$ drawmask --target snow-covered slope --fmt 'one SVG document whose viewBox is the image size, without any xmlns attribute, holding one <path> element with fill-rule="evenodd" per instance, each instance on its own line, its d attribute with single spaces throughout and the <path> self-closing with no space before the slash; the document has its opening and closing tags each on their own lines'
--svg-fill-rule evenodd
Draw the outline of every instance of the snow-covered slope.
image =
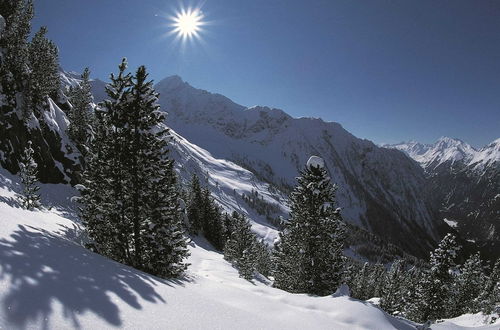
<svg viewBox="0 0 500 330">
<path fill-rule="evenodd" d="M 68 88 L 71 86 L 76 87 L 81 81 L 81 73 L 64 71 L 63 69 L 60 69 L 60 78 L 63 89 Z M 106 83 L 99 79 L 90 79 L 92 94 L 94 98 L 94 102 L 97 103 L 103 101 L 107 96 L 105 89 Z"/>
<path fill-rule="evenodd" d="M 295 183 L 295 178 L 311 155 L 318 155 L 324 159 L 334 182 L 339 185 L 338 199 L 345 220 L 388 238 L 412 252 L 427 255 L 426 249 L 437 237 L 436 222 L 424 190 L 424 174 L 421 168 L 399 152 L 377 147 L 370 141 L 358 139 L 342 128 L 340 124 L 312 118 L 293 118 L 281 110 L 264 107 L 245 108 L 220 95 L 193 88 L 176 75 L 163 80 L 156 85 L 162 108 L 168 112 L 167 124 L 190 141 L 208 151 L 216 158 L 230 160 L 253 172 L 257 177 L 271 183 L 286 193 Z"/>
<path fill-rule="evenodd" d="M 289 293 L 269 287 L 266 283 L 257 281 L 250 283 L 238 277 L 238 272 L 204 241 L 191 242 L 190 267 L 185 277 L 178 280 L 163 280 L 110 260 L 84 249 L 79 243 L 79 224 L 69 219 L 64 210 L 30 212 L 18 208 L 15 201 L 16 179 L 0 171 L 0 215 L 2 222 L 0 233 L 0 328 L 11 329 L 109 329 L 113 328 L 136 329 L 414 329 L 414 325 L 410 322 L 389 316 L 372 304 L 345 297 L 316 297 Z M 59 191 L 58 198 L 64 201 L 67 195 L 55 187 L 51 188 Z"/>
<path fill-rule="evenodd" d="M 176 169 L 184 183 L 188 183 L 194 173 L 202 179 L 202 183 L 208 186 L 217 202 L 228 212 L 236 211 L 247 216 L 251 221 L 253 231 L 271 245 L 277 237 L 279 231 L 269 222 L 267 217 L 275 218 L 286 217 L 289 211 L 286 196 L 269 184 L 257 178 L 253 173 L 230 161 L 215 158 L 207 151 L 193 144 L 172 130 L 173 139 L 170 149 L 172 157 L 176 160 Z M 243 199 L 242 195 L 249 196 L 256 196 L 263 203 L 269 205 L 269 215 L 260 214 Z"/>
</svg>

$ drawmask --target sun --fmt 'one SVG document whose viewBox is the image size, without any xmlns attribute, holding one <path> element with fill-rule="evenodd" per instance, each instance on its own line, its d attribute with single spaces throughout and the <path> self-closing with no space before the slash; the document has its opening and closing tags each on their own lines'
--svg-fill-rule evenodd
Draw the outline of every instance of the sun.
<svg viewBox="0 0 500 330">
<path fill-rule="evenodd" d="M 204 24 L 203 20 L 204 16 L 202 12 L 199 8 L 189 8 L 187 9 L 183 9 L 178 12 L 175 17 L 172 18 L 173 22 L 172 27 L 173 27 L 173 31 L 177 36 L 183 40 L 198 38 Z"/>
</svg>

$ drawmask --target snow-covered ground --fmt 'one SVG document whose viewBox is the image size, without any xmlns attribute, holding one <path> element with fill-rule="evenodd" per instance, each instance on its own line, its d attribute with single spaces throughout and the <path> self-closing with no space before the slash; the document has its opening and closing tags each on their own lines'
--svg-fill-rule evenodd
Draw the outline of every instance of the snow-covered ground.
<svg viewBox="0 0 500 330">
<path fill-rule="evenodd" d="M 0 329 L 66 329 L 70 328 L 93 329 L 121 328 L 132 329 L 415 329 L 415 323 L 389 316 L 372 303 L 360 301 L 344 296 L 315 297 L 301 294 L 292 294 L 270 287 L 263 281 L 249 282 L 238 277 L 237 271 L 229 264 L 202 239 L 195 239 L 190 245 L 190 268 L 185 277 L 178 280 L 165 280 L 146 274 L 93 253 L 81 246 L 80 226 L 74 217 L 70 199 L 74 190 L 62 185 L 44 185 L 45 205 L 51 205 L 51 209 L 33 212 L 20 209 L 17 204 L 15 191 L 20 188 L 15 177 L 0 169 L 0 308 Z M 457 325 L 478 325 L 478 317 L 466 317 L 453 322 L 445 322 L 435 328 L 450 329 Z M 498 329 L 496 324 L 485 328 Z"/>
<path fill-rule="evenodd" d="M 69 328 L 100 329 L 118 327 L 132 329 L 160 328 L 167 329 L 272 329 L 392 329 L 412 329 L 411 323 L 391 317 L 369 303 L 357 301 L 348 297 L 315 297 L 285 293 L 258 281 L 251 283 L 239 278 L 237 271 L 206 243 L 201 239 L 191 244 L 190 268 L 185 278 L 178 280 L 163 280 L 112 261 L 84 249 L 79 243 L 79 225 L 61 210 L 56 209 L 31 212 L 17 208 L 14 178 L 0 172 L 0 215 L 2 223 L 0 231 L 0 327 L 5 329 L 28 328 L 65 329 Z M 66 189 L 58 190 L 59 187 L 48 187 L 53 193 L 55 204 L 69 203 L 69 199 L 57 197 L 65 194 Z"/>
</svg>

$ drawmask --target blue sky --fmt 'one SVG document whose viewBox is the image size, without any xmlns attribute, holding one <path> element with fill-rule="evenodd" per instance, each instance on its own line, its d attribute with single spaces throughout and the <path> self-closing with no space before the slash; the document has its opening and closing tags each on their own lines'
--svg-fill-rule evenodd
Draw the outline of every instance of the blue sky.
<svg viewBox="0 0 500 330">
<path fill-rule="evenodd" d="M 362 1 L 313 0 L 309 1 L 279 0 L 207 0 L 203 2 L 142 0 L 35 0 L 36 15 L 34 29 L 46 24 L 50 36 L 59 46 L 61 63 L 66 70 L 80 71 L 88 65 L 94 77 L 106 79 L 124 56 L 128 58 L 131 69 L 145 63 L 155 81 L 176 73 L 193 86 L 225 95 L 245 106 L 264 105 L 280 108 L 294 116 L 310 116 L 338 122 L 355 135 L 379 143 L 389 143 L 412 139 L 429 143 L 444 135 L 459 138 L 476 146 L 484 145 L 500 136 L 500 1 L 425 0 L 405 1 L 378 0 Z M 207 22 L 200 40 L 183 46 L 166 33 L 171 29 L 166 18 L 180 8 L 201 4 Z"/>
</svg>

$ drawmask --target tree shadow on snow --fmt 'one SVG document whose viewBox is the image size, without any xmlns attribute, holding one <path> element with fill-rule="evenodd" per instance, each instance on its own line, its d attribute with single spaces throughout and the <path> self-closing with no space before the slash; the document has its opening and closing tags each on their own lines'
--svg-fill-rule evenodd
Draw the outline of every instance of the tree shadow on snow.
<svg viewBox="0 0 500 330">
<path fill-rule="evenodd" d="M 63 238 L 38 228 L 19 225 L 18 229 L 11 235 L 10 239 L 0 239 L 0 278 L 10 277 L 10 291 L 6 293 L 2 302 L 8 322 L 17 327 L 23 328 L 29 323 L 36 322 L 40 328 L 49 329 L 50 316 L 53 311 L 52 301 L 58 301 L 62 305 L 64 317 L 71 320 L 74 327 L 79 328 L 78 315 L 90 312 L 114 326 L 120 326 L 122 322 L 119 308 L 112 299 L 114 295 L 133 308 L 141 309 L 140 299 L 155 303 L 166 303 L 154 288 L 161 282 L 171 286 L 182 284 L 178 281 L 167 281 L 143 273 L 95 254 Z"/>
</svg>

